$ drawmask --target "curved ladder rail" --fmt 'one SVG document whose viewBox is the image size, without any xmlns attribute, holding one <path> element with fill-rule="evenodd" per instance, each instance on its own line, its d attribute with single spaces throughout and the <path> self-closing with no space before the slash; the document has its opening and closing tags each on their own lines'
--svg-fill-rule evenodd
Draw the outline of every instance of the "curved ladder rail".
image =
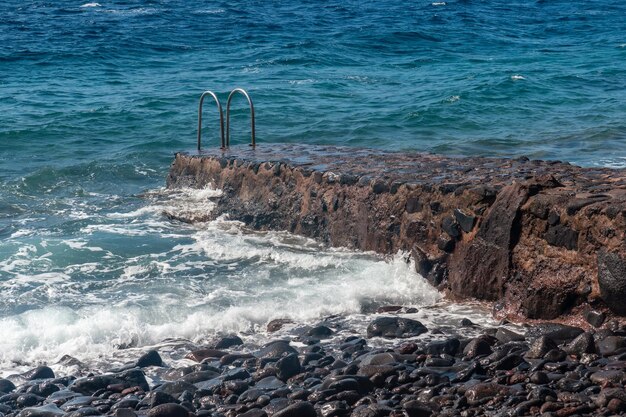
<svg viewBox="0 0 626 417">
<path fill-rule="evenodd" d="M 232 98 L 236 93 L 240 93 L 244 95 L 248 101 L 250 107 L 251 125 L 251 141 L 250 146 L 255 147 L 256 143 L 255 138 L 255 116 L 253 103 L 248 93 L 244 89 L 240 88 L 234 88 L 229 95 L 227 100 L 226 121 L 226 147 L 229 147 L 230 143 L 230 106 Z"/>
<path fill-rule="evenodd" d="M 197 148 L 199 152 L 201 149 L 201 142 L 202 120 L 202 110 L 204 98 L 209 95 L 214 99 L 218 107 L 220 120 L 220 130 L 221 148 L 225 148 L 224 125 L 223 110 L 220 102 L 216 94 L 211 91 L 206 91 L 201 94 L 198 111 L 198 125 L 197 144 Z"/>
</svg>

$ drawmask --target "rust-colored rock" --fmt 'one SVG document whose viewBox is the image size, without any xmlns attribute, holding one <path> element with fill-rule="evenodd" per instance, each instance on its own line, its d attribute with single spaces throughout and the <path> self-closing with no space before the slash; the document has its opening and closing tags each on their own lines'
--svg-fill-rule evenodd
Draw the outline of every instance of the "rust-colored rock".
<svg viewBox="0 0 626 417">
<path fill-rule="evenodd" d="M 504 314 L 532 318 L 553 319 L 582 303 L 604 301 L 616 314 L 625 314 L 621 295 L 608 288 L 626 289 L 626 171 L 603 168 L 580 168 L 567 163 L 488 158 L 455 158 L 424 154 L 411 154 L 349 148 L 268 144 L 256 148 L 234 147 L 227 151 L 209 150 L 199 154 L 177 154 L 168 177 L 168 187 L 204 187 L 210 184 L 224 191 L 211 217 L 226 213 L 256 229 L 284 230 L 318 239 L 326 244 L 390 254 L 400 250 L 411 252 L 418 272 L 435 285 L 456 297 L 472 297 L 494 301 L 497 310 Z"/>
<path fill-rule="evenodd" d="M 514 183 L 503 188 L 499 193 L 494 203 L 486 212 L 481 226 L 474 238 L 459 246 L 450 261 L 449 283 L 453 293 L 460 294 L 487 300 L 497 300 L 503 296 L 505 291 L 505 286 L 511 273 L 511 249 L 519 239 L 519 209 L 528 197 L 528 189 L 518 183 Z"/>
</svg>

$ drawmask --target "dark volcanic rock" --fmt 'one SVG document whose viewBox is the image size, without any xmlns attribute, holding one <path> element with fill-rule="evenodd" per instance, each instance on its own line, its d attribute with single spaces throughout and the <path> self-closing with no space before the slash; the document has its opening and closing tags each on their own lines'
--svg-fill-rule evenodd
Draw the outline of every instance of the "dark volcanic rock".
<svg viewBox="0 0 626 417">
<path fill-rule="evenodd" d="M 47 366 L 40 366 L 22 374 L 22 378 L 23 377 L 28 380 L 47 379 L 55 378 L 53 370 Z"/>
<path fill-rule="evenodd" d="M 180 378 L 179 381 L 188 383 L 193 384 L 200 382 L 209 380 L 217 377 L 220 375 L 218 372 L 211 370 L 207 370 L 205 371 L 198 371 L 187 374 Z"/>
<path fill-rule="evenodd" d="M 277 340 L 269 343 L 262 348 L 256 355 L 259 358 L 279 358 L 287 354 L 297 353 L 297 351 L 290 345 L 288 341 L 281 340 Z"/>
<path fill-rule="evenodd" d="M 621 315 L 626 315 L 626 258 L 615 253 L 610 253 L 603 250 L 598 253 L 598 280 L 600 292 L 602 298 L 612 311 Z"/>
<path fill-rule="evenodd" d="M 533 359 L 538 359 L 542 358 L 551 350 L 557 347 L 556 343 L 551 339 L 545 336 L 540 336 L 531 344 L 530 348 L 525 355 L 526 358 Z"/>
<path fill-rule="evenodd" d="M 226 336 L 219 340 L 215 346 L 215 349 L 227 349 L 234 346 L 238 346 L 243 344 L 243 340 L 239 337 L 235 335 L 230 335 L 232 336 Z"/>
<path fill-rule="evenodd" d="M 460 341 L 456 338 L 451 338 L 441 341 L 437 341 L 431 342 L 426 345 L 424 349 L 427 354 L 434 355 L 439 355 L 443 354 L 452 355 L 456 355 L 457 352 L 460 346 Z"/>
<path fill-rule="evenodd" d="M 258 408 L 254 408 L 244 413 L 236 415 L 238 416 L 236 417 L 267 417 L 267 413 L 263 410 Z"/>
<path fill-rule="evenodd" d="M 294 323 L 293 322 L 293 321 L 289 319 L 275 319 L 270 321 L 267 325 L 267 331 L 270 332 L 275 332 L 279 330 L 286 324 Z"/>
<path fill-rule="evenodd" d="M 512 331 L 503 327 L 501 327 L 496 331 L 495 338 L 502 343 L 506 343 L 514 341 L 524 341 L 525 337 L 518 333 Z"/>
<path fill-rule="evenodd" d="M 586 353 L 595 353 L 595 345 L 593 335 L 586 332 L 581 334 L 564 347 L 564 351 L 571 355 L 581 356 Z"/>
<path fill-rule="evenodd" d="M 379 317 L 372 321 L 367 328 L 367 336 L 368 338 L 380 336 L 381 337 L 392 338 L 413 337 L 427 332 L 427 328 L 418 321 L 410 319 L 398 317 Z"/>
<path fill-rule="evenodd" d="M 97 376 L 81 378 L 77 379 L 70 388 L 72 390 L 79 393 L 86 395 L 91 395 L 97 391 L 105 388 L 110 385 L 123 384 L 124 381 L 111 375 L 99 375 Z"/>
<path fill-rule="evenodd" d="M 385 405 L 377 404 L 370 404 L 368 405 L 362 405 L 355 407 L 350 417 L 385 417 L 389 416 L 393 409 Z"/>
<path fill-rule="evenodd" d="M 332 335 L 333 331 L 328 327 L 323 325 L 318 326 L 314 327 L 307 331 L 307 335 L 309 336 L 323 338 L 327 338 L 327 337 Z"/>
<path fill-rule="evenodd" d="M 454 215 L 458 223 L 463 231 L 467 233 L 471 232 L 473 228 L 476 221 L 476 217 L 471 215 L 466 214 L 462 211 L 458 209 L 454 209 Z"/>
<path fill-rule="evenodd" d="M 297 353 L 292 353 L 276 361 L 277 377 L 282 380 L 285 381 L 293 376 L 298 374 L 301 370 L 301 365 Z"/>
<path fill-rule="evenodd" d="M 216 358 L 218 359 L 228 354 L 225 351 L 216 349 L 200 349 L 189 353 L 186 356 L 186 358 L 193 360 L 197 362 L 200 362 L 205 359 L 210 358 Z"/>
<path fill-rule="evenodd" d="M 41 402 L 44 398 L 38 396 L 33 394 L 22 394 L 16 399 L 16 403 L 20 408 L 27 407 L 31 407 L 36 405 Z"/>
<path fill-rule="evenodd" d="M 602 339 L 596 343 L 596 348 L 598 353 L 604 356 L 610 356 L 622 351 L 622 350 L 626 348 L 626 338 L 618 336 L 609 336 Z"/>
<path fill-rule="evenodd" d="M 586 321 L 593 326 L 597 328 L 601 326 L 604 322 L 606 318 L 606 314 L 605 313 L 593 310 L 588 310 L 584 315 Z"/>
<path fill-rule="evenodd" d="M 17 417 L 59 417 L 65 413 L 54 404 L 48 404 L 40 407 L 26 408 L 17 414 Z"/>
<path fill-rule="evenodd" d="M 8 393 L 12 391 L 16 388 L 14 384 L 9 380 L 0 378 L 0 393 Z"/>
<path fill-rule="evenodd" d="M 163 366 L 163 362 L 161 357 L 156 350 L 152 350 L 147 352 L 138 359 L 135 366 L 139 367 L 158 366 Z"/>
<path fill-rule="evenodd" d="M 569 342 L 585 331 L 580 328 L 556 323 L 543 323 L 532 326 L 528 331 L 526 336 L 532 339 L 544 336 L 555 343 L 558 344 Z"/>
<path fill-rule="evenodd" d="M 468 388 L 465 392 L 465 396 L 470 404 L 480 404 L 483 400 L 490 399 L 498 395 L 505 395 L 509 393 L 509 389 L 508 387 L 493 383 L 479 383 Z"/>
<path fill-rule="evenodd" d="M 451 258 L 450 263 L 449 281 L 452 291 L 457 294 L 495 301 L 504 295 L 505 283 L 510 274 L 510 249 L 512 244 L 518 237 L 517 225 L 519 209 L 528 197 L 528 188 L 516 183 L 505 187 L 498 195 L 494 203 L 486 214 L 482 224 L 474 239 L 468 244 L 462 243 Z"/>
<path fill-rule="evenodd" d="M 177 381 L 175 382 L 167 382 L 163 384 L 156 388 L 157 391 L 160 391 L 176 397 L 183 393 L 183 392 L 188 391 L 193 393 L 198 390 L 196 386 L 187 382 L 181 381 Z"/>
<path fill-rule="evenodd" d="M 272 415 L 274 417 L 317 417 L 317 414 L 312 404 L 306 401 L 302 401 L 288 406 Z"/>
<path fill-rule="evenodd" d="M 552 319 L 577 307 L 596 297 L 598 280 L 603 298 L 616 313 L 626 308 L 617 303 L 625 296 L 608 287 L 622 286 L 626 253 L 626 169 L 582 168 L 565 163 L 491 158 L 455 158 L 426 154 L 321 146 L 271 144 L 267 146 L 203 150 L 202 154 L 177 154 L 168 176 L 168 188 L 212 186 L 225 190 L 215 209 L 202 218 L 217 217 L 225 213 L 255 229 L 284 230 L 319 239 L 325 244 L 391 254 L 401 251 L 413 251 L 418 244 L 420 257 L 415 257 L 417 271 L 430 282 L 457 297 L 469 297 L 497 301 L 502 315 Z M 279 321 L 269 327 L 278 328 L 284 323 Z"/>
<path fill-rule="evenodd" d="M 403 404 L 404 414 L 408 417 L 429 417 L 433 415 L 433 409 L 428 405 L 422 402 L 418 401 L 409 401 Z"/>
<path fill-rule="evenodd" d="M 548 231 L 544 235 L 545 240 L 552 246 L 561 247 L 571 250 L 577 249 L 578 243 L 577 245 L 579 233 L 564 225 L 558 223 L 558 225 L 549 227 Z"/>
<path fill-rule="evenodd" d="M 189 417 L 189 411 L 185 408 L 178 404 L 174 403 L 168 403 L 166 404 L 162 404 L 155 407 L 150 410 L 147 415 L 149 417 Z"/>
<path fill-rule="evenodd" d="M 463 351 L 464 356 L 470 359 L 476 358 L 477 356 L 488 355 L 492 353 L 491 345 L 483 338 L 479 337 L 471 340 L 465 347 Z"/>
</svg>

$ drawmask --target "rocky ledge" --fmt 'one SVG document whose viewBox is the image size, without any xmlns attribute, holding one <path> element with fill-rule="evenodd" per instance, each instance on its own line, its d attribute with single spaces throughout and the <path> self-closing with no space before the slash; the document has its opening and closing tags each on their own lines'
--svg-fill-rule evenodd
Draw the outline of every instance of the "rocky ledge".
<svg viewBox="0 0 626 417">
<path fill-rule="evenodd" d="M 0 379 L 0 417 L 82 417 L 91 416 L 142 417 L 352 417 L 507 416 L 540 415 L 545 417 L 625 415 L 626 409 L 626 372 L 626 330 L 618 326 L 587 332 L 575 327 L 549 323 L 535 326 L 524 335 L 503 327 L 485 329 L 481 335 L 470 339 L 447 336 L 441 340 L 421 344 L 419 334 L 429 331 L 418 321 L 396 316 L 382 316 L 373 320 L 367 330 L 367 339 L 355 335 L 328 343 L 336 331 L 329 322 L 300 328 L 284 340 L 275 340 L 261 347 L 248 346 L 237 336 L 228 336 L 213 344 L 187 352 L 188 364 L 169 367 L 157 351 L 148 351 L 133 364 L 105 373 L 56 377 L 50 367 L 41 366 L 23 374 Z M 389 348 L 375 348 L 370 345 L 370 337 L 381 343 L 380 336 L 395 339 L 384 342 Z M 289 343 L 292 338 L 300 342 L 298 348 Z M 464 321 L 463 326 L 473 325 Z"/>
<path fill-rule="evenodd" d="M 418 272 L 436 286 L 455 297 L 471 297 L 494 302 L 494 309 L 503 315 L 529 318 L 552 319 L 573 311 L 582 311 L 587 304 L 600 308 L 608 307 L 615 314 L 626 316 L 626 171 L 604 168 L 583 168 L 557 161 L 540 161 L 527 159 L 457 158 L 426 154 L 385 152 L 378 150 L 315 146 L 270 144 L 256 148 L 234 147 L 226 151 L 216 149 L 197 154 L 177 153 L 167 180 L 168 187 L 202 187 L 212 185 L 224 191 L 211 217 L 227 213 L 231 219 L 239 220 L 256 229 L 284 230 L 315 238 L 330 245 L 391 254 L 401 251 L 411 251 Z"/>
</svg>

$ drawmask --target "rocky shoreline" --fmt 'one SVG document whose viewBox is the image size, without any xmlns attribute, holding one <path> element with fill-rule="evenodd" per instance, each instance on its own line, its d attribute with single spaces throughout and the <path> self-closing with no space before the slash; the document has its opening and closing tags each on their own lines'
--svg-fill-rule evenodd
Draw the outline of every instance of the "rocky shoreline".
<svg viewBox="0 0 626 417">
<path fill-rule="evenodd" d="M 259 347 L 246 345 L 237 335 L 225 336 L 210 345 L 187 351 L 188 365 L 172 366 L 155 350 L 148 351 L 133 363 L 121 368 L 85 376 L 56 376 L 50 367 L 41 366 L 23 374 L 0 379 L 0 417 L 77 417 L 96 416 L 137 417 L 339 417 L 506 416 L 538 415 L 545 416 L 609 416 L 626 414 L 626 328 L 615 321 L 605 322 L 602 313 L 590 312 L 587 316 L 591 330 L 554 323 L 537 324 L 523 334 L 502 326 L 480 329 L 480 335 L 472 338 L 444 335 L 437 341 L 420 341 L 420 336 L 427 333 L 442 333 L 440 329 L 428 329 L 419 321 L 388 313 L 373 316 L 365 334 L 330 340 L 337 330 L 331 321 L 323 321 L 314 326 L 294 326 L 289 335 Z M 276 320 L 267 325 L 270 333 L 284 327 L 288 320 Z M 477 326 L 465 319 L 459 323 L 459 328 Z"/>
<path fill-rule="evenodd" d="M 178 153 L 171 167 L 167 182 L 169 188 L 212 186 L 224 191 L 214 211 L 201 218 L 172 217 L 191 222 L 224 215 L 259 230 L 283 230 L 314 238 L 325 244 L 388 254 L 404 251 L 412 254 L 418 272 L 433 285 L 457 299 L 473 298 L 492 302 L 499 316 L 515 320 L 536 319 L 549 320 L 568 315 L 578 316 L 590 306 L 618 315 L 625 315 L 626 282 L 626 170 L 577 167 L 564 162 L 470 157 L 458 158 L 426 154 L 321 146 L 267 144 L 256 148 L 234 147 L 227 150 L 211 149 L 199 154 Z"/>
</svg>

